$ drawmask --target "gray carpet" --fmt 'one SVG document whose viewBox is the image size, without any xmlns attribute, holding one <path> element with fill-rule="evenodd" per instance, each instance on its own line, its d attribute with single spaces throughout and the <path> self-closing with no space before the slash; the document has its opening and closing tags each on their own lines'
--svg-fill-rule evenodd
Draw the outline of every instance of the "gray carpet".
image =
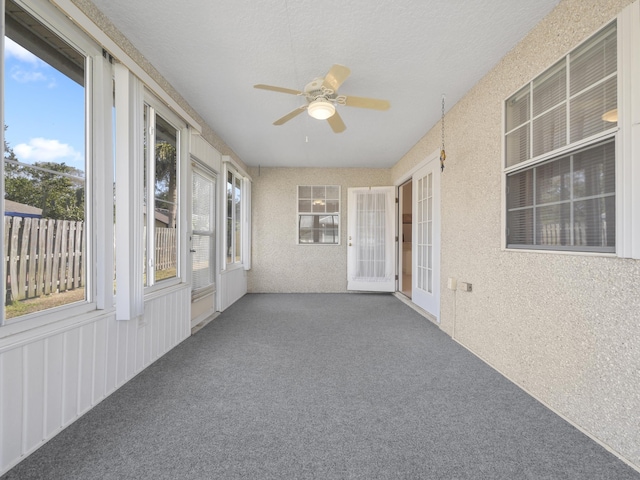
<svg viewBox="0 0 640 480">
<path fill-rule="evenodd" d="M 491 369 L 393 296 L 372 294 L 257 294 L 244 297 L 206 327 L 150 367 L 8 473 L 2 479 L 304 479 L 640 479 L 636 472 Z"/>
</svg>

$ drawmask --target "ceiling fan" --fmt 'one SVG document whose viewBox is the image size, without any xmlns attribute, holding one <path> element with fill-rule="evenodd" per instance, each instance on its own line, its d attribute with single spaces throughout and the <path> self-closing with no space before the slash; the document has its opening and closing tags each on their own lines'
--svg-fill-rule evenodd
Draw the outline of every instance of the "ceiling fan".
<svg viewBox="0 0 640 480">
<path fill-rule="evenodd" d="M 344 131 L 346 127 L 336 109 L 336 105 L 341 105 L 379 110 L 386 110 L 390 108 L 390 104 L 387 100 L 341 95 L 337 94 L 338 89 L 350 74 L 350 69 L 342 65 L 334 64 L 324 78 L 317 78 L 305 86 L 303 91 L 280 87 L 261 84 L 254 85 L 255 88 L 302 96 L 306 98 L 307 104 L 299 107 L 274 122 L 273 125 L 282 125 L 306 110 L 314 118 L 322 120 L 326 119 L 334 132 L 339 133 Z"/>
</svg>

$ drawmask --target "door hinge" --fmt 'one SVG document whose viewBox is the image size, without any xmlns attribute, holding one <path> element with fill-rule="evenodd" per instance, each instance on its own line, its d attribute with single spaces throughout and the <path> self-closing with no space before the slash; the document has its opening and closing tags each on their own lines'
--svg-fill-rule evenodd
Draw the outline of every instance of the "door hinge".
<svg viewBox="0 0 640 480">
<path fill-rule="evenodd" d="M 397 275 L 395 275 L 395 279 L 396 281 L 399 280 L 399 276 Z"/>
<path fill-rule="evenodd" d="M 399 242 L 399 236 L 397 236 L 396 235 L 395 240 L 396 243 Z"/>
<path fill-rule="evenodd" d="M 395 203 L 399 203 L 399 197 L 396 197 L 395 199 Z"/>
</svg>

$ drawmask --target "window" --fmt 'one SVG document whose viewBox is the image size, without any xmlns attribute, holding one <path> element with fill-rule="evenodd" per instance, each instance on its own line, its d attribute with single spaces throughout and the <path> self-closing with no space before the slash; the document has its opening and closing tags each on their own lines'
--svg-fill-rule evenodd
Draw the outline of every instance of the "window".
<svg viewBox="0 0 640 480">
<path fill-rule="evenodd" d="M 84 135 L 88 124 L 86 101 L 95 84 L 88 83 L 88 55 L 99 55 L 97 49 L 71 31 L 69 38 L 62 38 L 33 11 L 22 6 L 20 2 L 7 0 L 5 4 L 4 71 L 4 153 L 5 245 L 5 303 L 4 318 L 8 320 L 60 306 L 87 303 L 94 295 L 87 290 L 87 278 L 91 278 L 91 210 L 85 201 L 90 184 L 85 177 L 89 163 Z M 46 5 L 41 10 L 48 12 Z"/>
<path fill-rule="evenodd" d="M 147 103 L 144 107 L 145 128 L 144 133 L 145 156 L 144 169 L 144 187 L 145 243 L 144 261 L 145 269 L 143 273 L 145 286 L 151 286 L 157 283 L 178 277 L 178 216 L 179 180 L 178 176 L 180 131 L 166 119 L 168 112 L 161 114 L 156 111 L 157 107 Z"/>
<path fill-rule="evenodd" d="M 227 172 L 226 193 L 227 197 L 226 220 L 226 264 L 229 265 L 242 263 L 242 240 L 243 236 L 242 221 L 243 190 L 242 185 L 242 177 L 234 170 L 228 168 Z"/>
<path fill-rule="evenodd" d="M 507 247 L 583 251 L 616 252 L 616 185 L 615 178 L 616 159 L 615 136 L 617 128 L 617 30 L 614 22 L 570 53 L 507 100 L 505 106 L 506 227 Z"/>
<path fill-rule="evenodd" d="M 340 243 L 340 186 L 334 185 L 327 186 L 298 186 L 298 244 L 327 244 L 336 245 Z"/>
</svg>

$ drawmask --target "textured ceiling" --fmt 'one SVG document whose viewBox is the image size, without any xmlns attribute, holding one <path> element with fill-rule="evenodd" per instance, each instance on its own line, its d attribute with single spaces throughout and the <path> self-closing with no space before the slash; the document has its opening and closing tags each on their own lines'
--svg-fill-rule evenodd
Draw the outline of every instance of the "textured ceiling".
<svg viewBox="0 0 640 480">
<path fill-rule="evenodd" d="M 255 166 L 336 167 L 389 167 L 396 163 L 440 119 L 442 94 L 446 94 L 447 111 L 559 2 L 555 0 L 391 0 L 376 2 L 369 0 L 261 0 L 135 0 L 93 0 L 96 6 L 117 26 L 247 165 Z M 300 90 L 315 77 L 323 77 L 335 62 L 350 67 L 351 75 L 340 88 L 338 93 L 390 100 L 391 109 L 383 111 L 337 106 L 348 129 L 335 135 L 326 121 L 315 120 L 303 113 L 280 127 L 271 123 L 307 101 L 301 97 L 252 88 L 254 84 L 261 83 Z"/>
</svg>

